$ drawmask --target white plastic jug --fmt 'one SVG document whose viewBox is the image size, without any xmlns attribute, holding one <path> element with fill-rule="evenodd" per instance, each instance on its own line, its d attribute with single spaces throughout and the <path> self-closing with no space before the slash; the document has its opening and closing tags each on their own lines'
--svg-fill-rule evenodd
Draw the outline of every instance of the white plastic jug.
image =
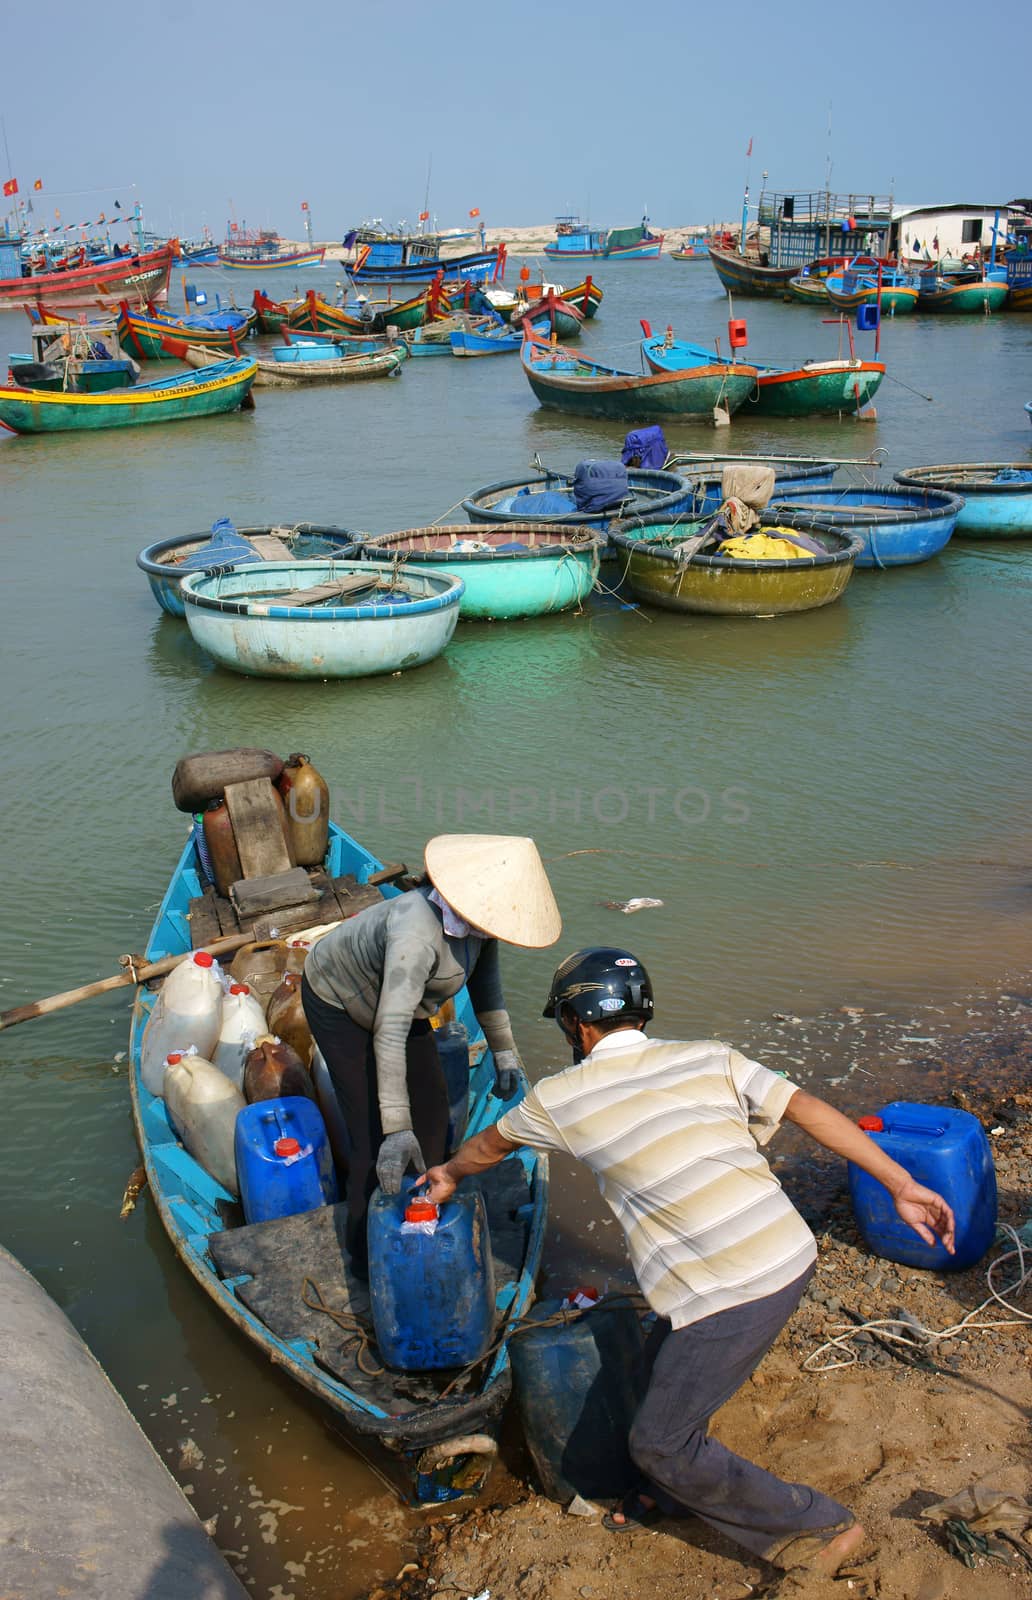
<svg viewBox="0 0 1032 1600">
<path fill-rule="evenodd" d="M 205 1171 L 233 1195 L 239 1194 L 234 1145 L 236 1117 L 246 1104 L 242 1094 L 212 1062 L 196 1055 L 182 1056 L 173 1053 L 166 1064 L 164 1078 L 165 1104 L 170 1121 L 185 1147 Z"/>
<path fill-rule="evenodd" d="M 212 1062 L 237 1088 L 241 1088 L 245 1063 L 258 1038 L 267 1031 L 265 1015 L 262 1005 L 246 984 L 233 984 L 223 996 L 220 1031 Z"/>
<path fill-rule="evenodd" d="M 202 1058 L 210 1059 L 217 1044 L 221 1022 L 223 993 L 220 967 L 209 952 L 200 949 L 180 962 L 165 979 L 145 1028 L 141 1048 L 141 1074 L 146 1087 L 153 1095 L 161 1095 L 166 1057 L 173 1051 L 184 1052 L 193 1047 Z"/>
</svg>

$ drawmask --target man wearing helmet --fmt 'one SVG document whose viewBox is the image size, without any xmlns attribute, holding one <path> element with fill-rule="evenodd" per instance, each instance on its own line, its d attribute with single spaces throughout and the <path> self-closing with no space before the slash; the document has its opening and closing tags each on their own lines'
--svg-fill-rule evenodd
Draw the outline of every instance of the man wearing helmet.
<svg viewBox="0 0 1032 1600">
<path fill-rule="evenodd" d="M 574 1065 L 541 1081 L 494 1125 L 468 1140 L 450 1161 L 427 1172 L 431 1200 L 447 1200 L 461 1179 L 491 1167 L 520 1145 L 566 1153 L 586 1163 L 624 1231 L 635 1276 L 659 1321 L 650 1344 L 651 1380 L 629 1435 L 630 1452 L 643 1476 L 640 1490 L 604 1520 L 614 1533 L 664 1514 L 693 1513 L 758 1556 L 786 1569 L 805 1567 L 833 1575 L 862 1543 L 864 1530 L 847 1509 L 811 1487 L 782 1481 L 728 1450 L 708 1433 L 709 1420 L 754 1371 L 795 1309 L 815 1269 L 816 1242 L 760 1152 L 785 1117 L 826 1148 L 857 1164 L 887 1187 L 901 1217 L 926 1241 L 953 1250 L 954 1216 L 942 1197 L 918 1184 L 843 1114 L 719 1041 L 650 1040 L 644 1033 L 655 1009 L 649 975 L 633 954 L 613 948 L 591 948 L 571 955 L 556 971 L 543 1015 L 554 1018 L 573 1049 Z"/>
</svg>

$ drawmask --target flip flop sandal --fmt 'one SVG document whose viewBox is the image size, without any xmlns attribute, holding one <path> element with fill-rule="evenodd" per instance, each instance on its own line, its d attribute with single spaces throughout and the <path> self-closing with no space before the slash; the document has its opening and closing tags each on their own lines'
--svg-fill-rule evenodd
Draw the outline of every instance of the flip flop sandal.
<svg viewBox="0 0 1032 1600">
<path fill-rule="evenodd" d="M 640 1494 L 634 1491 L 611 1511 L 604 1513 L 600 1524 L 609 1531 L 619 1534 L 646 1527 L 660 1520 L 663 1514 L 658 1506 L 645 1504 Z M 621 1522 L 615 1522 L 613 1514 L 619 1514 L 625 1519 Z"/>
</svg>

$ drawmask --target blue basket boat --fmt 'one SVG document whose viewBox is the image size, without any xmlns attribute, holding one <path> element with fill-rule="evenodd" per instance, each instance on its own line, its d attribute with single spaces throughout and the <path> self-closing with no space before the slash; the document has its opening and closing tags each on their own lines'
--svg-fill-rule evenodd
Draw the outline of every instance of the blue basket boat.
<svg viewBox="0 0 1032 1600">
<path fill-rule="evenodd" d="M 793 517 L 801 515 L 860 538 L 863 547 L 856 559 L 857 568 L 881 568 L 922 562 L 938 554 L 949 541 L 964 501 L 958 496 L 942 490 L 921 490 L 889 485 L 879 485 L 863 488 L 777 488 L 763 516 L 794 527 Z"/>
<path fill-rule="evenodd" d="M 160 608 L 171 616 L 183 618 L 186 610 L 179 590 L 183 579 L 190 573 L 265 560 L 305 560 L 327 555 L 339 559 L 356 556 L 358 549 L 356 535 L 343 528 L 298 522 L 292 526 L 272 525 L 228 530 L 218 524 L 209 532 L 169 537 L 145 547 L 136 558 L 136 564 L 148 577 L 151 590 Z"/>
<path fill-rule="evenodd" d="M 496 620 L 533 617 L 564 611 L 581 604 L 590 594 L 598 575 L 602 536 L 593 528 L 522 524 L 511 527 L 493 523 L 482 525 L 433 526 L 384 534 L 362 542 L 362 554 L 372 559 L 400 558 L 407 568 L 448 574 L 460 579 L 465 586 L 459 613 L 463 619 Z"/>
<path fill-rule="evenodd" d="M 180 587 L 191 637 L 220 665 L 248 676 L 294 679 L 350 678 L 396 672 L 425 664 L 438 656 L 449 642 L 458 619 L 463 583 L 456 577 L 406 569 L 390 562 L 314 560 L 245 565 L 226 572 L 187 576 Z"/>
<path fill-rule="evenodd" d="M 909 488 L 943 490 L 963 497 L 963 505 L 957 517 L 955 532 L 958 536 L 977 538 L 1006 539 L 1032 536 L 1032 467 L 1027 463 L 970 463 L 966 464 L 947 464 L 912 468 L 894 475 L 895 482 Z"/>
<path fill-rule="evenodd" d="M 690 480 L 673 471 L 630 468 L 627 472 L 629 496 L 619 504 L 600 512 L 583 512 L 578 509 L 573 493 L 574 475 L 542 469 L 537 477 L 506 480 L 476 490 L 462 502 L 462 509 L 472 523 L 500 523 L 562 523 L 606 530 L 612 521 L 622 518 L 660 514 L 672 516 L 693 507 L 695 490 Z"/>
<path fill-rule="evenodd" d="M 670 457 L 666 466 L 683 474 L 694 488 L 687 508 L 697 516 L 715 515 L 723 501 L 723 473 L 727 467 L 749 461 L 749 457 L 693 454 L 685 453 Z M 753 465 L 774 467 L 775 485 L 772 499 L 782 498 L 801 489 L 823 489 L 832 485 L 835 471 L 835 463 L 818 461 L 802 461 L 789 457 L 756 457 Z"/>
<path fill-rule="evenodd" d="M 139 1047 L 156 992 L 143 986 L 137 992 L 132 1021 L 130 1086 L 135 1127 L 153 1200 L 174 1250 L 196 1281 L 253 1347 L 321 1404 L 370 1463 L 411 1502 L 434 1502 L 479 1492 L 495 1456 L 497 1426 L 511 1387 L 508 1336 L 531 1302 L 543 1243 L 548 1191 L 547 1157 L 520 1148 L 477 1184 L 485 1201 L 495 1269 L 495 1341 L 482 1363 L 465 1374 L 420 1375 L 417 1393 L 411 1375 L 393 1374 L 375 1360 L 358 1363 L 358 1344 L 304 1295 L 305 1262 L 313 1256 L 315 1280 L 332 1271 L 323 1287 L 335 1310 L 357 1316 L 360 1328 L 369 1321 L 368 1292 L 341 1263 L 339 1207 L 325 1207 L 277 1222 L 246 1226 L 232 1195 L 208 1174 L 178 1141 L 162 1099 L 150 1094 L 141 1077 Z M 192 836 L 177 862 L 146 945 L 148 962 L 189 952 L 205 881 Z M 468 1134 L 493 1124 L 506 1107 L 493 1096 L 494 1066 L 465 988 L 455 997 L 456 1015 L 469 1031 L 471 1063 Z M 280 1259 L 277 1274 L 294 1272 L 296 1279 L 284 1323 L 282 1295 L 261 1296 L 262 1274 L 252 1263 L 234 1270 L 229 1261 L 248 1257 L 259 1229 L 280 1228 L 284 1222 L 294 1231 L 288 1262 Z M 345 877 L 370 904 L 378 891 L 358 888 L 381 870 L 381 862 L 332 822 L 323 870 L 332 881 Z M 340 917 L 335 901 L 332 911 L 313 913 L 311 926 Z M 389 897 L 400 891 L 388 882 L 380 892 Z M 316 1234 L 326 1240 L 320 1265 Z M 458 1375 L 460 1381 L 445 1395 L 446 1383 Z"/>
</svg>

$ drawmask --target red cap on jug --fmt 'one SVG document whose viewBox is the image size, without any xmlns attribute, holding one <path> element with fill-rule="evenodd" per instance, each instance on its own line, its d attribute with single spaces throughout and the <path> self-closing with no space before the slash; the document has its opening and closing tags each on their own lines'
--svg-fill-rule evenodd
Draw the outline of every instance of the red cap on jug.
<svg viewBox="0 0 1032 1600">
<path fill-rule="evenodd" d="M 858 1127 L 868 1133 L 884 1131 L 884 1123 L 882 1117 L 875 1115 L 865 1115 L 858 1119 Z"/>
<path fill-rule="evenodd" d="M 182 1054 L 178 1052 L 174 1052 L 167 1055 L 165 1063 L 167 1065 L 177 1064 L 183 1060 Z"/>
<path fill-rule="evenodd" d="M 292 1137 L 281 1137 L 275 1141 L 273 1148 L 275 1156 L 283 1158 L 300 1154 L 301 1146 L 298 1140 Z"/>
<path fill-rule="evenodd" d="M 213 965 L 214 959 L 210 952 L 202 950 L 195 953 L 193 957 L 194 964 L 203 968 L 209 968 Z"/>
<path fill-rule="evenodd" d="M 245 984 L 231 984 L 229 990 L 230 994 L 249 994 L 250 990 L 249 985 Z"/>
<path fill-rule="evenodd" d="M 438 1216 L 438 1207 L 427 1199 L 413 1199 L 405 1207 L 404 1218 L 405 1222 L 423 1222 L 436 1220 Z"/>
</svg>

